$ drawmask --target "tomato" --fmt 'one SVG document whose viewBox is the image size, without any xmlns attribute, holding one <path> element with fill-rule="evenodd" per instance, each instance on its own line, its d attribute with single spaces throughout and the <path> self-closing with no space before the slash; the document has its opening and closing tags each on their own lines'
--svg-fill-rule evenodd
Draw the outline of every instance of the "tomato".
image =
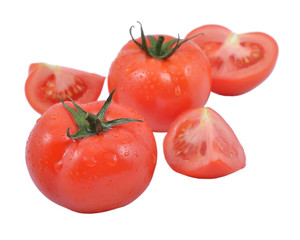
<svg viewBox="0 0 300 240">
<path fill-rule="evenodd" d="M 25 91 L 27 99 L 33 109 L 40 113 L 44 112 L 52 105 L 59 102 L 58 93 L 62 98 L 64 100 L 68 100 L 67 95 L 80 103 L 86 103 L 97 100 L 101 92 L 105 78 L 99 75 L 65 67 L 58 66 L 42 63 L 32 63 L 29 68 L 29 75 L 25 84 Z"/>
<path fill-rule="evenodd" d="M 155 169 L 157 157 L 157 151 L 154 136 L 150 127 L 146 122 L 138 122 L 137 118 L 143 120 L 141 115 L 126 106 L 112 102 L 107 111 L 101 114 L 105 121 L 96 120 L 95 125 L 91 124 L 95 114 L 106 104 L 102 102 L 91 102 L 86 104 L 76 105 L 77 113 L 71 106 L 71 102 L 57 103 L 49 108 L 36 123 L 27 141 L 26 148 L 26 163 L 31 177 L 36 186 L 47 198 L 60 205 L 74 211 L 84 213 L 92 213 L 101 212 L 125 206 L 137 198 L 149 185 Z M 121 122 L 124 117 L 125 124 Z M 79 113 L 83 115 L 78 117 Z"/>
<path fill-rule="evenodd" d="M 204 106 L 210 94 L 210 67 L 208 59 L 200 48 L 196 44 L 191 41 L 187 41 L 179 47 L 174 43 L 180 40 L 166 35 L 142 37 L 136 40 L 130 40 L 121 50 L 116 58 L 111 65 L 108 76 L 108 84 L 109 92 L 116 88 L 119 90 L 115 96 L 115 101 L 127 105 L 142 114 L 153 130 L 159 132 L 164 132 L 168 130 L 169 126 L 176 116 L 182 112 L 192 107 L 197 107 Z M 166 50 L 170 40 L 175 46 L 175 51 L 165 58 L 157 54 L 158 56 L 151 55 L 155 48 Z M 161 40 L 166 42 L 164 46 L 155 47 L 161 43 Z M 145 53 L 145 49 L 150 48 L 149 45 L 153 46 L 150 51 Z M 145 46 L 141 48 L 137 44 L 144 43 Z"/>
<path fill-rule="evenodd" d="M 175 171 L 188 176 L 198 178 L 218 178 L 232 173 L 245 167 L 245 154 L 242 146 L 231 128 L 219 114 L 210 108 L 197 108 L 188 110 L 176 118 L 165 137 L 163 145 L 165 158 L 170 167 Z"/>
<path fill-rule="evenodd" d="M 278 46 L 275 40 L 270 36 L 261 32 L 255 32 L 240 34 L 233 33 L 232 31 L 222 26 L 216 25 L 206 25 L 195 29 L 185 36 L 187 38 L 203 32 L 203 36 L 198 36 L 192 39 L 197 45 L 201 47 L 209 58 L 212 69 L 212 91 L 222 95 L 231 95 L 231 96 L 243 94 L 255 88 L 267 78 L 271 74 L 276 62 L 278 54 Z"/>
</svg>

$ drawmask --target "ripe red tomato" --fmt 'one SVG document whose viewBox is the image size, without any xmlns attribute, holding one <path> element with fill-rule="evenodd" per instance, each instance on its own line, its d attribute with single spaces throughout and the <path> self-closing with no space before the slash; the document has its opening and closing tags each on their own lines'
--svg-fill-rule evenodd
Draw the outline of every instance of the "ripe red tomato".
<svg viewBox="0 0 300 240">
<path fill-rule="evenodd" d="M 222 95 L 239 95 L 248 92 L 257 86 L 269 76 L 275 65 L 278 54 L 278 46 L 275 40 L 270 36 L 261 32 L 255 32 L 240 34 L 236 34 L 224 27 L 217 25 L 207 25 L 194 29 L 185 37 L 187 38 L 203 32 L 203 36 L 199 36 L 191 39 L 204 50 L 210 61 L 212 69 L 212 91 Z"/>
<path fill-rule="evenodd" d="M 59 102 L 58 93 L 62 98 L 64 100 L 68 100 L 67 95 L 71 97 L 75 101 L 82 103 L 86 103 L 97 100 L 101 92 L 105 77 L 99 75 L 65 67 L 51 65 L 43 63 L 32 63 L 29 68 L 29 75 L 25 84 L 25 93 L 28 101 L 32 108 L 39 113 L 43 113 L 52 105 Z"/>
<path fill-rule="evenodd" d="M 244 150 L 233 131 L 221 116 L 213 110 L 209 108 L 198 108 L 196 109 L 190 109 L 182 114 L 172 123 L 163 143 L 165 158 L 170 167 L 175 171 L 185 175 L 197 178 L 215 178 L 225 176 L 245 167 L 245 157 Z"/>
<path fill-rule="evenodd" d="M 26 162 L 31 178 L 41 192 L 52 201 L 76 212 L 89 213 L 101 212 L 125 206 L 134 200 L 146 189 L 150 182 L 156 165 L 157 153 L 155 140 L 150 126 L 145 122 L 131 122 L 120 125 L 120 118 L 127 118 L 142 119 L 141 115 L 127 107 L 116 103 L 112 103 L 105 114 L 105 125 L 93 134 L 85 137 L 79 135 L 90 134 L 93 130 L 93 126 L 85 127 L 87 116 L 86 112 L 82 113 L 83 117 L 81 120 L 71 115 L 62 104 L 58 103 L 49 108 L 39 119 L 31 132 L 26 144 Z M 89 116 L 94 116 L 104 104 L 100 102 L 93 102 L 86 104 L 81 104 L 82 108 L 89 112 Z M 74 119 L 83 127 L 79 131 Z M 111 128 L 114 118 L 117 123 Z M 65 106 L 71 106 L 71 102 L 66 102 Z M 77 109 L 77 113 L 82 111 Z M 100 121 L 96 122 L 95 127 Z"/>
<path fill-rule="evenodd" d="M 131 40 L 123 47 L 110 67 L 108 78 L 108 87 L 110 92 L 117 87 L 118 91 L 115 96 L 115 101 L 129 106 L 142 114 L 153 130 L 159 132 L 164 132 L 168 130 L 169 126 L 178 114 L 192 107 L 197 107 L 204 106 L 210 94 L 210 68 L 208 59 L 200 48 L 191 41 L 184 42 L 175 52 L 165 59 L 160 56 L 152 56 L 148 53 L 145 53 L 135 42 L 141 43 L 144 41 L 153 48 L 151 54 L 156 49 L 155 41 L 166 40 L 167 44 L 171 40 L 175 45 L 175 41 L 179 40 L 169 36 L 164 35 L 162 36 L 149 36 L 145 39 Z M 164 45 L 157 48 L 165 50 L 168 45 Z"/>
</svg>

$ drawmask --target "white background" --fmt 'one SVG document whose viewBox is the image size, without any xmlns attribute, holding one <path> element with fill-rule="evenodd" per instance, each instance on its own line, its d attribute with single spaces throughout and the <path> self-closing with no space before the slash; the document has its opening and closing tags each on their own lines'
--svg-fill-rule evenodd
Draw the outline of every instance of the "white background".
<svg viewBox="0 0 300 240">
<path fill-rule="evenodd" d="M 300 21 L 298 1 L 267 1 L 262 0 L 242 1 L 238 0 L 214 1 L 187 0 L 183 1 L 133 1 L 129 0 L 119 1 L 62 1 L 5 0 L 0 2 L 0 46 L 1 110 L 0 217 L 2 221 L 0 233 L 0 239 L 187 239 L 224 240 L 273 239 L 300 239 L 300 158 L 299 153 L 300 140 L 299 52 L 300 34 L 299 25 Z M 110 65 L 123 45 L 130 39 L 128 30 L 131 25 L 137 25 L 136 21 L 142 21 L 146 34 L 166 34 L 175 36 L 179 33 L 182 38 L 191 30 L 201 25 L 214 23 L 223 25 L 238 33 L 256 31 L 265 32 L 275 38 L 279 46 L 279 57 L 274 71 L 266 81 L 253 91 L 238 97 L 224 97 L 212 93 L 207 105 L 217 111 L 230 124 L 245 149 L 248 165 L 242 170 L 226 177 L 212 180 L 193 179 L 174 172 L 170 169 L 165 161 L 162 150 L 163 133 L 155 134 L 158 148 L 158 161 L 152 182 L 146 191 L 136 200 L 128 206 L 108 212 L 96 214 L 79 214 L 59 206 L 46 199 L 37 189 L 29 177 L 25 162 L 25 144 L 30 131 L 39 115 L 27 103 L 24 92 L 24 85 L 30 63 L 43 62 L 75 68 L 107 76 Z M 108 95 L 106 82 L 99 99 L 104 100 Z"/>
</svg>

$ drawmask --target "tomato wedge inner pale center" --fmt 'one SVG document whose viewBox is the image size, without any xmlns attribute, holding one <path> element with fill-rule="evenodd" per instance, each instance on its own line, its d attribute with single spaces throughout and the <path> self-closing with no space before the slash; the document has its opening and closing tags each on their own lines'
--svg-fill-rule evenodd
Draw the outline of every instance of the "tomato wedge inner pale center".
<svg viewBox="0 0 300 240">
<path fill-rule="evenodd" d="M 231 33 L 227 40 L 223 43 L 206 43 L 202 46 L 204 50 L 209 57 L 211 64 L 212 68 L 215 68 L 216 72 L 221 75 L 227 72 L 233 72 L 243 68 L 247 68 L 257 63 L 263 58 L 264 54 L 263 48 L 258 44 L 254 42 L 240 42 L 240 35 L 233 33 Z"/>
</svg>

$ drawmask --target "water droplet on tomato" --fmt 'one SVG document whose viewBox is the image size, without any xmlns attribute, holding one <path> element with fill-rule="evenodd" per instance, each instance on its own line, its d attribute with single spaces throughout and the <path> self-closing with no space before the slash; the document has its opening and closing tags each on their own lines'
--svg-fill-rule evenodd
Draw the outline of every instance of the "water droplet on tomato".
<svg viewBox="0 0 300 240">
<path fill-rule="evenodd" d="M 126 68 L 125 71 L 126 76 L 127 75 L 131 74 L 133 70 L 130 68 Z"/>
<path fill-rule="evenodd" d="M 87 159 L 86 158 L 86 162 L 85 160 L 87 166 L 92 167 L 96 166 L 97 162 L 97 160 L 96 159 L 92 157 L 93 158 Z"/>
<path fill-rule="evenodd" d="M 146 75 L 147 74 L 150 78 L 151 77 L 155 74 L 151 71 L 147 71 Z"/>
<path fill-rule="evenodd" d="M 107 154 L 104 156 L 108 159 L 106 161 L 108 165 L 113 166 L 115 166 L 117 164 L 118 160 L 119 160 L 117 155 L 115 154 L 109 153 L 111 154 Z"/>
<path fill-rule="evenodd" d="M 175 96 L 180 96 L 181 94 L 181 90 L 180 86 L 176 86 L 175 89 Z"/>
<path fill-rule="evenodd" d="M 60 161 L 55 164 L 55 168 L 56 172 L 62 171 L 61 170 L 63 166 L 62 161 Z"/>
<path fill-rule="evenodd" d="M 118 137 L 119 135 L 116 131 L 114 134 L 113 132 L 113 137 Z"/>
</svg>

